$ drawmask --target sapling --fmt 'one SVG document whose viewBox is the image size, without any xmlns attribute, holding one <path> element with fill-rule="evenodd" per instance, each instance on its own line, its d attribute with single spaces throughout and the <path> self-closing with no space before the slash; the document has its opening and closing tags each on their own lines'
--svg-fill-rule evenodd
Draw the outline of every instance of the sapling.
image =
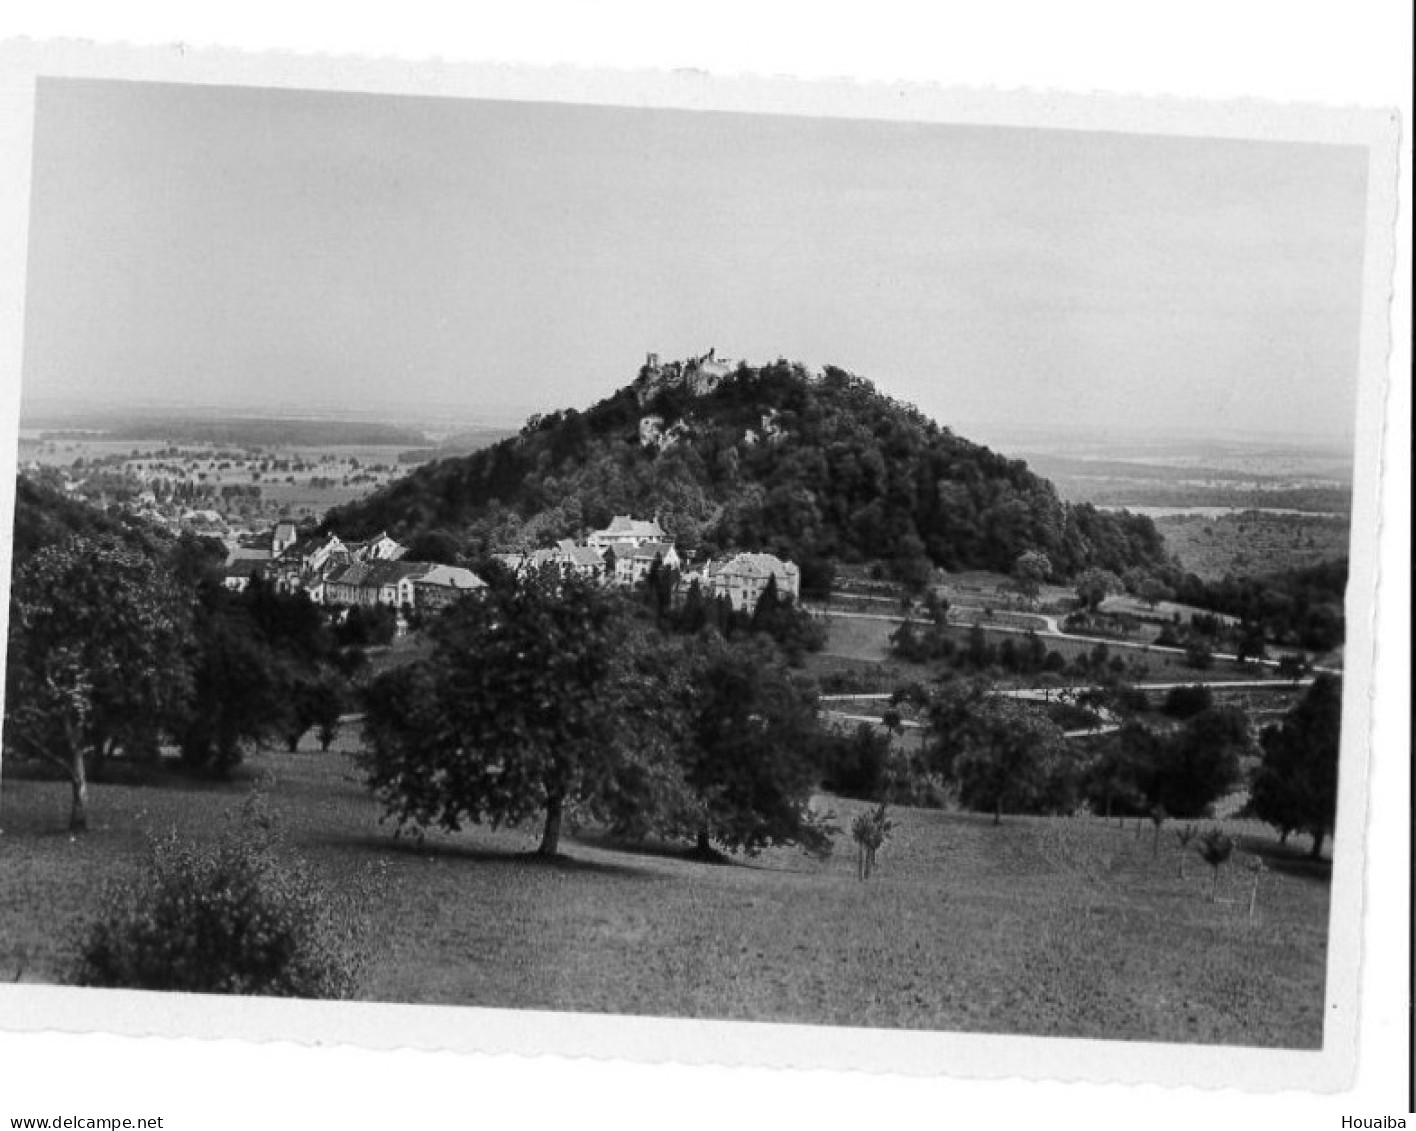
<svg viewBox="0 0 1416 1131">
<path fill-rule="evenodd" d="M 890 835 L 893 825 L 886 815 L 886 804 L 882 801 L 873 812 L 858 814 L 852 825 L 852 835 L 858 846 L 858 880 L 867 881 L 875 867 L 876 854 Z"/>
<path fill-rule="evenodd" d="M 1255 856 L 1248 859 L 1247 865 L 1252 875 L 1252 882 L 1248 914 L 1250 924 L 1254 920 L 1261 877 L 1267 868 L 1262 858 Z"/>
<path fill-rule="evenodd" d="M 1185 879 L 1185 863 L 1190 844 L 1198 834 L 1198 829 L 1194 823 L 1190 822 L 1175 831 L 1175 835 L 1180 845 L 1181 850 L 1179 856 L 1179 875 L 1180 879 Z"/>
<path fill-rule="evenodd" d="M 1216 902 L 1217 886 L 1220 869 L 1233 853 L 1234 841 L 1217 826 L 1208 830 L 1198 840 L 1198 850 L 1203 859 L 1210 865 L 1213 874 L 1209 901 Z"/>
<path fill-rule="evenodd" d="M 1158 804 L 1151 809 L 1149 816 L 1154 826 L 1153 845 L 1153 857 L 1158 856 L 1159 844 L 1161 829 L 1168 815 L 1163 805 Z"/>
</svg>

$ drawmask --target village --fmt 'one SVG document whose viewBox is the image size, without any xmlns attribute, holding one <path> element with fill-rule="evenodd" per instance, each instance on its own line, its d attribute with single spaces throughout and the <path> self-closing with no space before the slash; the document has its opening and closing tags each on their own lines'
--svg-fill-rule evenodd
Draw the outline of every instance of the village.
<svg viewBox="0 0 1416 1131">
<path fill-rule="evenodd" d="M 485 586 L 483 579 L 466 567 L 409 559 L 407 548 L 383 532 L 370 539 L 346 542 L 333 533 L 301 535 L 294 523 L 285 520 L 264 533 L 241 540 L 229 549 L 223 573 L 224 587 L 240 592 L 258 575 L 283 593 L 304 593 L 315 604 L 339 607 L 389 607 L 399 614 L 399 632 L 407 631 L 406 613 L 436 611 Z M 591 532 L 582 542 L 569 539 L 524 553 L 499 553 L 493 557 L 514 573 L 550 567 L 610 586 L 632 588 L 648 578 L 655 568 L 672 571 L 686 588 L 697 584 L 705 598 L 727 600 L 735 611 L 752 612 L 773 581 L 780 598 L 799 599 L 801 573 L 795 564 L 768 553 L 744 552 L 695 564 L 686 563 L 658 522 L 617 514 L 606 528 Z"/>
<path fill-rule="evenodd" d="M 78 434 L 41 432 L 36 437 L 21 437 L 21 473 L 100 508 L 117 508 L 126 514 L 165 529 L 221 538 L 232 545 L 251 538 L 274 522 L 316 520 L 328 507 L 358 498 L 400 479 L 413 465 L 400 461 L 397 446 L 296 449 L 158 442 L 132 444 Z"/>
</svg>

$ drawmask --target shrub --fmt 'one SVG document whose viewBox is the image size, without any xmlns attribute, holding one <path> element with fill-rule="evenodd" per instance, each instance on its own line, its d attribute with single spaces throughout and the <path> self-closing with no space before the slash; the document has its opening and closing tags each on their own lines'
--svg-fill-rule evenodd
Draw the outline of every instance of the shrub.
<svg viewBox="0 0 1416 1131">
<path fill-rule="evenodd" d="M 891 835 L 893 823 L 887 816 L 887 805 L 882 801 L 874 811 L 858 815 L 852 825 L 852 835 L 858 846 L 858 879 L 862 881 L 868 880 L 876 865 L 876 854 Z"/>
<path fill-rule="evenodd" d="M 72 982 L 80 986 L 314 998 L 349 998 L 356 989 L 363 965 L 360 926 L 349 904 L 336 904 L 303 865 L 281 854 L 273 825 L 258 794 L 251 795 L 232 828 L 213 845 L 196 845 L 172 833 L 154 842 L 146 871 L 106 891 L 100 913 L 81 934 Z"/>
<path fill-rule="evenodd" d="M 1081 706 L 1063 701 L 1046 703 L 1043 708 L 1043 713 L 1065 731 L 1089 730 L 1100 726 L 1102 721 L 1096 713 Z"/>
<path fill-rule="evenodd" d="M 1182 643 L 1179 636 L 1171 626 L 1168 625 L 1162 629 L 1153 642 L 1157 647 L 1180 647 Z"/>
<path fill-rule="evenodd" d="M 868 800 L 879 800 L 887 791 L 890 754 L 890 737 L 869 724 L 861 723 L 849 732 L 827 732 L 820 744 L 824 788 L 837 795 Z"/>
<path fill-rule="evenodd" d="M 1217 886 L 1220 869 L 1229 859 L 1235 847 L 1232 839 L 1218 827 L 1208 829 L 1197 841 L 1197 850 L 1201 856 L 1212 869 L 1212 881 L 1209 896 L 1211 903 L 1216 900 Z"/>
<path fill-rule="evenodd" d="M 1120 710 L 1130 713 L 1143 713 L 1149 710 L 1151 705 L 1149 697 L 1145 689 L 1129 685 L 1122 685 L 1115 690 L 1114 705 Z"/>
<path fill-rule="evenodd" d="M 1198 670 L 1209 670 L 1213 665 L 1213 653 L 1210 648 L 1201 641 L 1197 640 L 1187 645 L 1185 653 L 1185 662 L 1188 667 Z"/>
<path fill-rule="evenodd" d="M 1213 694 L 1208 686 L 1203 684 L 1193 684 L 1173 687 L 1167 691 L 1162 709 L 1165 714 L 1175 719 L 1189 719 L 1211 708 L 1214 704 Z"/>
</svg>

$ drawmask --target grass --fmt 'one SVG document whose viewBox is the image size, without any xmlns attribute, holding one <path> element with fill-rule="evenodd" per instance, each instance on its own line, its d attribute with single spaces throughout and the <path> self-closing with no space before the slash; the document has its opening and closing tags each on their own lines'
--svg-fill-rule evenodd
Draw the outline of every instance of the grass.
<svg viewBox="0 0 1416 1131">
<path fill-rule="evenodd" d="M 825 692 L 891 692 L 903 684 L 931 678 L 927 666 L 889 659 L 889 637 L 899 626 L 891 621 L 831 616 L 827 618 L 828 640 L 822 652 L 806 655 L 803 670 L 818 680 Z"/>
<path fill-rule="evenodd" d="M 1170 552 L 1178 557 L 1182 568 L 1212 582 L 1229 573 L 1265 573 L 1302 568 L 1348 555 L 1351 523 L 1347 517 L 1280 515 L 1249 512 L 1210 519 L 1192 516 L 1167 518 L 1156 523 Z"/>
<path fill-rule="evenodd" d="M 878 664 L 887 661 L 890 655 L 889 637 L 901 626 L 893 621 L 839 617 L 827 617 L 826 622 L 828 633 L 827 643 L 822 652 L 826 656 Z"/>
<path fill-rule="evenodd" d="M 1327 865 L 1308 866 L 1301 846 L 1282 852 L 1268 830 L 1230 822 L 1242 854 L 1263 853 L 1270 860 L 1255 924 L 1247 921 L 1247 873 L 1227 868 L 1218 903 L 1207 902 L 1209 870 L 1194 856 L 1182 881 L 1168 828 L 1153 859 L 1149 824 L 1141 835 L 1097 819 L 1006 818 L 996 829 L 985 816 L 894 808 L 895 829 L 870 883 L 857 883 L 848 838 L 825 863 L 785 848 L 724 866 L 692 861 L 675 846 L 617 847 L 587 828 L 569 838 L 561 862 L 535 862 L 533 829 L 433 834 L 422 848 L 392 838 L 345 757 L 312 749 L 307 742 L 298 752 L 257 754 L 247 770 L 278 775 L 270 797 L 293 846 L 338 889 L 373 870 L 384 872 L 373 935 L 379 942 L 362 997 L 377 1000 L 849 1025 L 1314 1048 L 1320 1046 L 1328 896 Z M 69 931 L 89 913 L 104 882 L 140 863 L 146 834 L 176 827 L 195 837 L 210 836 L 250 786 L 250 778 L 218 786 L 169 777 L 158 784 L 93 786 L 91 834 L 75 840 L 63 833 L 68 793 L 61 783 L 9 775 L 0 794 L 0 978 L 48 982 L 62 977 Z M 844 829 L 863 804 L 821 797 Z"/>
<path fill-rule="evenodd" d="M 806 669 L 820 680 L 834 674 L 843 687 L 848 680 L 850 691 L 890 691 L 905 682 L 931 679 L 931 667 L 889 660 L 889 638 L 899 625 L 887 620 L 838 617 L 827 617 L 828 641 L 822 653 L 807 657 Z M 1210 669 L 1201 671 L 1188 666 L 1183 655 L 1120 642 L 1109 642 L 1107 646 L 1111 656 L 1120 656 L 1131 665 L 1145 665 L 1147 682 L 1210 682 L 1270 680 L 1283 684 L 1274 668 L 1262 665 L 1237 666 L 1232 661 L 1216 660 Z M 1042 635 L 1042 643 L 1069 662 L 1079 655 L 1089 655 L 1096 645 L 1092 642 Z M 996 647 L 1008 638 L 1021 645 L 1023 638 L 1017 634 L 991 631 L 985 626 L 984 630 L 990 644 Z M 962 648 L 968 641 L 970 630 L 967 626 L 951 626 L 947 631 Z"/>
</svg>

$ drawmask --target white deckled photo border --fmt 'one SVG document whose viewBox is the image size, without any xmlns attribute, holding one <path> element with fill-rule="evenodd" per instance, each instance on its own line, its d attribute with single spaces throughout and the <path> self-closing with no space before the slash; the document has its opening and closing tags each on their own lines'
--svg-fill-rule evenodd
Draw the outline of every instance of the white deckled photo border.
<svg viewBox="0 0 1416 1131">
<path fill-rule="evenodd" d="M 16 451 L 23 329 L 34 89 L 40 77 L 291 88 L 472 99 L 583 103 L 695 110 L 1290 141 L 1363 146 L 1369 155 L 1348 625 L 1339 810 L 1335 833 L 1324 1046 L 1319 1052 L 686 1020 L 389 1004 L 296 1002 L 0 985 L 0 1027 L 16 1030 L 239 1038 L 246 1040 L 630 1059 L 639 1061 L 804 1067 L 982 1078 L 1010 1077 L 1277 1090 L 1335 1091 L 1350 1085 L 1355 1066 L 1364 902 L 1364 872 L 1377 608 L 1377 558 L 1395 238 L 1397 124 L 1393 113 L 1372 110 L 1172 99 L 717 77 L 694 73 L 640 73 L 107 46 L 11 43 L 0 49 L 0 367 L 4 375 L 0 446 Z M 0 523 L 7 532 L 13 522 L 14 481 L 0 475 Z M 0 572 L 9 584 L 9 535 L 0 542 Z"/>
</svg>

